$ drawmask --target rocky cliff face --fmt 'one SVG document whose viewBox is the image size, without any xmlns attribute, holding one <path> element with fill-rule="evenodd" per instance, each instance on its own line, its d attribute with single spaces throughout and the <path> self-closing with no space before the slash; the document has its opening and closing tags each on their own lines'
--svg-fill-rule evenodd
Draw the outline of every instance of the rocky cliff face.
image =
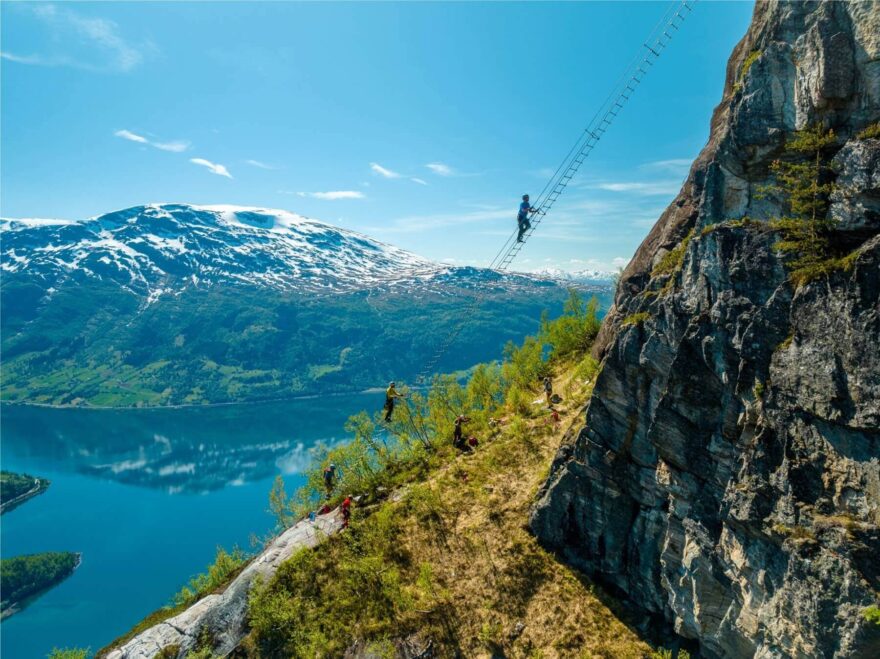
<svg viewBox="0 0 880 659">
<path fill-rule="evenodd" d="M 531 528 L 546 543 L 656 619 L 669 621 L 678 635 L 697 640 L 708 657 L 880 657 L 880 633 L 862 614 L 880 599 L 880 272 L 880 140 L 858 135 L 880 116 L 880 3 L 758 3 L 750 29 L 731 57 L 723 100 L 714 113 L 709 142 L 694 164 L 684 188 L 646 238 L 623 276 L 596 348 L 604 363 L 577 440 L 561 448 L 531 518 Z M 829 211 L 838 222 L 835 243 L 852 254 L 851 265 L 799 287 L 791 285 L 785 260 L 774 246 L 780 237 L 765 222 L 741 221 L 741 217 L 767 218 L 780 212 L 781 200 L 757 195 L 793 132 L 819 123 L 838 135 L 833 161 L 837 187 Z"/>
</svg>

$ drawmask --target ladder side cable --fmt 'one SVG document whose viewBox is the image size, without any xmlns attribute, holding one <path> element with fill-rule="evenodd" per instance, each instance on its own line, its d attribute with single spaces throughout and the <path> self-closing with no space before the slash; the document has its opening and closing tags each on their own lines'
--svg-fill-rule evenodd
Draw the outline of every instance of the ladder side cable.
<svg viewBox="0 0 880 659">
<path fill-rule="evenodd" d="M 519 230 L 514 231 L 490 263 L 487 269 L 503 275 L 554 205 L 607 130 L 668 45 L 697 0 L 681 0 L 672 3 L 639 49 L 631 62 L 623 71 L 606 99 L 578 138 L 536 199 L 534 220 L 523 234 L 521 242 L 514 239 Z M 442 358 L 480 307 L 488 294 L 486 289 L 478 289 L 458 321 L 437 348 L 416 379 L 417 384 L 424 384 Z"/>
</svg>

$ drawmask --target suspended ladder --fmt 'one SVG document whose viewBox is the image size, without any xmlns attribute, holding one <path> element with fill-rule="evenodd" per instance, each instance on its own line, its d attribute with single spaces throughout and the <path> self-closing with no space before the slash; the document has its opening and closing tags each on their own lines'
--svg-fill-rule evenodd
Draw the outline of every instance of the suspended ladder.
<svg viewBox="0 0 880 659">
<path fill-rule="evenodd" d="M 613 87 L 605 101 L 599 108 L 536 199 L 531 227 L 522 235 L 522 241 L 517 241 L 518 229 L 514 231 L 487 267 L 500 274 L 506 271 L 555 204 L 603 136 L 679 30 L 686 17 L 691 13 L 696 0 L 683 0 L 673 2 L 649 35 Z M 416 382 L 423 385 L 433 373 L 440 360 L 446 353 L 486 298 L 488 292 L 478 290 L 456 324 L 437 348 L 418 376 Z"/>
</svg>

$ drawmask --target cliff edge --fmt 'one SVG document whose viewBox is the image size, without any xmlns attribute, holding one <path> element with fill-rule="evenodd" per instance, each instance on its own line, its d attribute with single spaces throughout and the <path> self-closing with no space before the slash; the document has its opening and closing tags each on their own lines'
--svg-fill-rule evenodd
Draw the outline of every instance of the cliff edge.
<svg viewBox="0 0 880 659">
<path fill-rule="evenodd" d="M 757 2 L 751 26 L 729 60 L 723 99 L 713 114 L 709 141 L 695 162 L 684 187 L 642 243 L 622 277 L 595 349 L 603 365 L 586 410 L 584 428 L 559 451 L 529 521 L 539 539 L 657 620 L 669 622 L 678 635 L 698 641 L 708 657 L 880 657 L 880 629 L 862 614 L 880 599 L 880 181 L 880 140 L 866 129 L 880 119 L 880 3 Z M 845 266 L 793 285 L 790 258 L 779 250 L 780 235 L 766 219 L 785 214 L 783 198 L 760 190 L 773 180 L 772 162 L 785 156 L 786 144 L 797 131 L 813 126 L 832 129 L 836 137 L 829 159 L 835 189 L 827 206 L 836 248 L 848 254 Z"/>
</svg>

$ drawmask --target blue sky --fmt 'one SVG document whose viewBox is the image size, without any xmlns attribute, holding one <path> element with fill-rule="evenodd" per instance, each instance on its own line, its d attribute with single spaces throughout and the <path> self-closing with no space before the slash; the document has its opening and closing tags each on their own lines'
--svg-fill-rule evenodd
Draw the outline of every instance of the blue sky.
<svg viewBox="0 0 880 659">
<path fill-rule="evenodd" d="M 434 259 L 480 265 L 489 262 L 514 226 L 520 194 L 538 192 L 669 4 L 649 2 L 529 3 L 27 3 L 3 2 L 2 11 L 2 216 L 78 219 L 148 202 L 185 202 L 282 208 L 360 231 Z M 615 269 L 624 263 L 680 187 L 691 160 L 707 140 L 710 114 L 720 98 L 727 57 L 748 26 L 752 3 L 701 2 L 514 265 L 518 268 Z"/>
</svg>

